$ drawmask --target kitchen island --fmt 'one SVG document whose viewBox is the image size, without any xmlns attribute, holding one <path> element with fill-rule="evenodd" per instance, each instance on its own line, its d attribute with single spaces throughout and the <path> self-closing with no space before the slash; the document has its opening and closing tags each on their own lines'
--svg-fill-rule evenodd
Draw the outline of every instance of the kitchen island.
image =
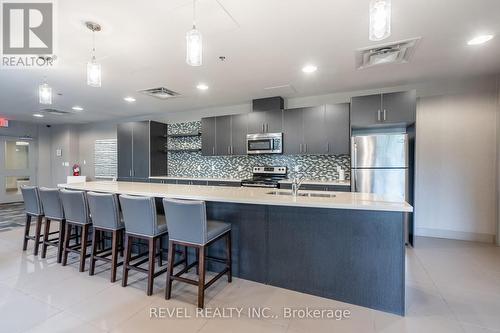
<svg viewBox="0 0 500 333">
<path fill-rule="evenodd" d="M 413 211 L 412 207 L 406 203 L 387 197 L 369 194 L 344 192 L 303 192 L 299 197 L 292 197 L 290 192 L 259 188 L 203 186 L 101 181 L 73 184 L 61 184 L 61 188 L 111 193 L 198 200 L 206 200 L 208 218 L 232 223 L 233 251 L 233 272 L 235 276 L 266 284 L 316 295 L 401 315 L 405 313 L 405 267 L 404 214 Z M 209 254 L 222 256 L 223 247 L 215 243 Z"/>
</svg>

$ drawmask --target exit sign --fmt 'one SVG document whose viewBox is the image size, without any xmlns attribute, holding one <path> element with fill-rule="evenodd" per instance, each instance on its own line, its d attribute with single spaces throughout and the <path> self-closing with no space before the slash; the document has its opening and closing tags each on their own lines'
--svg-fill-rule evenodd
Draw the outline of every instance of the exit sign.
<svg viewBox="0 0 500 333">
<path fill-rule="evenodd" d="M 5 128 L 9 126 L 9 122 L 8 119 L 4 118 L 0 118 L 0 127 L 1 127 Z"/>
</svg>

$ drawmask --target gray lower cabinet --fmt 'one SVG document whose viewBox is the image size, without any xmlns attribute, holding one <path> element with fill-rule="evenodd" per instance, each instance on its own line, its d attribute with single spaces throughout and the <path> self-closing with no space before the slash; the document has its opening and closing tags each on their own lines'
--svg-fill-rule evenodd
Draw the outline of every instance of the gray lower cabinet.
<svg viewBox="0 0 500 333">
<path fill-rule="evenodd" d="M 300 188 L 300 190 L 311 191 L 323 191 L 342 192 L 350 192 L 350 186 L 334 185 L 311 184 L 302 184 Z M 280 184 L 280 189 L 284 189 L 287 190 L 291 189 L 291 184 L 289 183 L 282 183 L 284 184 Z"/>
<path fill-rule="evenodd" d="M 351 100 L 351 128 L 364 128 L 369 127 L 398 125 L 406 127 L 416 122 L 416 90 L 409 91 L 381 94 L 353 97 Z"/>
<path fill-rule="evenodd" d="M 283 110 L 273 110 L 271 111 L 255 111 L 248 114 L 248 133 L 254 134 L 255 133 L 278 133 L 283 131 Z"/>
<path fill-rule="evenodd" d="M 206 118 L 202 118 L 201 123 L 202 151 L 202 155 L 207 156 L 214 156 L 216 152 L 215 153 L 216 145 L 216 117 L 208 117 Z"/>
<path fill-rule="evenodd" d="M 241 182 L 233 181 L 219 181 L 212 180 L 208 181 L 208 186 L 218 186 L 235 187 L 239 187 L 241 186 Z"/>
<path fill-rule="evenodd" d="M 166 174 L 167 155 L 165 151 L 166 143 L 166 124 L 158 123 L 150 121 L 140 121 L 136 122 L 122 123 L 117 126 L 118 176 L 118 179 L 126 181 L 137 181 L 150 182 L 149 176 L 161 176 Z"/>
</svg>

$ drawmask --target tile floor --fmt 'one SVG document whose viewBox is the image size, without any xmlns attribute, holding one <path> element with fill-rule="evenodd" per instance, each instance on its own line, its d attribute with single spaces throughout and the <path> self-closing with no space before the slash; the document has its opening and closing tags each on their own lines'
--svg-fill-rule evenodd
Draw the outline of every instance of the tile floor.
<svg viewBox="0 0 500 333">
<path fill-rule="evenodd" d="M 173 298 L 169 302 L 163 299 L 164 275 L 156 279 L 154 295 L 150 297 L 145 296 L 146 283 L 142 274 L 132 273 L 130 287 L 122 288 L 119 280 L 112 285 L 109 281 L 109 271 L 106 264 L 101 265 L 96 276 L 89 277 L 87 273 L 79 273 L 76 264 L 63 267 L 55 263 L 55 249 L 50 249 L 46 260 L 33 257 L 31 246 L 26 253 L 21 251 L 22 228 L 18 227 L 0 232 L 0 332 L 7 332 L 197 332 L 288 332 L 292 333 L 311 332 L 458 332 L 475 333 L 500 332 L 500 248 L 485 244 L 426 238 L 417 238 L 417 248 L 408 250 L 407 259 L 407 317 L 401 317 L 344 303 L 238 279 L 229 285 L 223 278 L 208 290 L 206 307 L 210 309 L 238 307 L 269 307 L 271 312 L 279 317 L 255 319 L 244 313 L 240 318 L 195 318 L 196 289 L 192 286 L 174 283 Z M 281 314 L 283 307 L 305 307 L 348 310 L 352 313 L 349 319 L 285 319 Z M 150 318 L 150 309 L 176 309 L 193 316 L 189 318 Z"/>
</svg>

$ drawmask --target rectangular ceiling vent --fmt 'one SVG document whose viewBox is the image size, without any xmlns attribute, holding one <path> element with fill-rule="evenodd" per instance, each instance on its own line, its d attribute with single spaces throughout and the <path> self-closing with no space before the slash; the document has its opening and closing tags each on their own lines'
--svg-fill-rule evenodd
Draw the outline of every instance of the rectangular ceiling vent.
<svg viewBox="0 0 500 333">
<path fill-rule="evenodd" d="M 149 89 L 139 90 L 140 93 L 157 98 L 163 100 L 180 96 L 180 94 L 176 92 L 163 87 L 158 87 L 160 88 L 153 88 Z"/>
<path fill-rule="evenodd" d="M 42 109 L 41 112 L 44 113 L 58 116 L 65 115 L 69 115 L 72 113 L 70 112 L 61 110 L 50 108 L 45 108 L 47 109 Z"/>
<path fill-rule="evenodd" d="M 357 50 L 356 55 L 356 65 L 357 69 L 362 69 L 385 64 L 393 64 L 408 63 L 413 54 L 416 46 L 420 39 L 421 38 L 415 38 L 413 39 L 405 40 L 383 45 L 379 45 L 367 48 Z"/>
</svg>

